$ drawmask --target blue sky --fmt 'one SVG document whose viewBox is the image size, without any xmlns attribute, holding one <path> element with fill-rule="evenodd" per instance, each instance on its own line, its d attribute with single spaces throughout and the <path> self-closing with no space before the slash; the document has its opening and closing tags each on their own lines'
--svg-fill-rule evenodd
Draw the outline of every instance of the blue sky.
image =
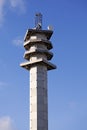
<svg viewBox="0 0 87 130">
<path fill-rule="evenodd" d="M 51 39 L 54 47 L 52 50 L 54 56 L 51 62 L 57 65 L 57 69 L 52 71 L 48 71 L 49 106 L 49 130 L 86 130 L 87 128 L 87 1 L 85 0 L 43 0 L 36 0 L 38 1 L 32 0 L 0 0 L 0 130 L 28 130 L 29 128 L 28 124 L 29 124 L 28 118 L 29 112 L 28 110 L 29 106 L 29 73 L 24 69 L 20 68 L 19 64 L 24 61 L 23 56 L 24 52 L 23 43 L 23 39 L 27 29 L 34 27 L 34 17 L 36 12 L 41 12 L 43 15 L 43 29 L 47 29 L 47 25 L 52 25 L 54 29 L 53 35 Z"/>
</svg>

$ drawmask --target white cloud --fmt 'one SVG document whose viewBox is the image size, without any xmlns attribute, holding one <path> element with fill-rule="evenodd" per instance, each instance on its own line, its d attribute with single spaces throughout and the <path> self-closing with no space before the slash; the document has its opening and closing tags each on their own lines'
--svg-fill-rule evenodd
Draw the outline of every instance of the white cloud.
<svg viewBox="0 0 87 130">
<path fill-rule="evenodd" d="M 3 21 L 4 16 L 4 12 L 3 9 L 4 11 L 5 0 L 0 0 L 0 27 Z"/>
<path fill-rule="evenodd" d="M 20 9 L 21 12 L 25 12 L 25 7 L 24 0 L 9 0 L 10 2 L 10 4 L 12 8 L 16 8 Z"/>
<path fill-rule="evenodd" d="M 18 9 L 18 10 L 17 14 L 19 12 L 20 13 L 24 13 L 26 9 L 25 8 L 25 4 L 24 0 L 0 0 L 0 27 L 2 25 L 4 18 L 4 14 L 6 14 L 6 11 L 4 7 L 9 8 L 10 7 L 16 9 L 14 10 Z M 8 5 L 8 3 L 9 3 L 9 4 Z"/>
<path fill-rule="evenodd" d="M 23 40 L 19 37 L 18 37 L 12 41 L 13 44 L 17 46 L 22 46 L 23 44 Z"/>
<path fill-rule="evenodd" d="M 0 88 L 7 85 L 6 83 L 0 81 Z"/>
<path fill-rule="evenodd" d="M 12 119 L 8 116 L 4 117 L 1 117 L 0 120 L 0 130 L 16 130 L 14 127 L 14 123 Z"/>
<path fill-rule="evenodd" d="M 9 85 L 7 83 L 0 81 L 0 90 L 1 90 L 7 87 Z"/>
</svg>

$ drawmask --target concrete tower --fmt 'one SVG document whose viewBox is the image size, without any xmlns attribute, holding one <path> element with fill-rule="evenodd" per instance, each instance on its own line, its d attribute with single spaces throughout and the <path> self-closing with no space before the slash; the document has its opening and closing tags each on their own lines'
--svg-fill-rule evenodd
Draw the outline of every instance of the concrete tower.
<svg viewBox="0 0 87 130">
<path fill-rule="evenodd" d="M 52 45 L 53 44 L 49 41 L 53 32 L 50 28 L 47 30 L 42 30 L 42 16 L 39 12 L 38 14 L 36 14 L 35 24 L 35 28 L 32 29 L 28 29 L 25 36 L 24 41 L 24 46 L 25 50 L 24 57 L 27 61 L 23 63 L 20 64 L 20 66 L 30 71 L 30 130 L 48 130 L 48 96 L 47 79 L 47 71 L 50 70 L 54 69 L 57 67 L 48 61 L 49 59 L 50 61 L 53 56 L 53 53 L 49 51 L 49 50 L 53 48 Z"/>
</svg>

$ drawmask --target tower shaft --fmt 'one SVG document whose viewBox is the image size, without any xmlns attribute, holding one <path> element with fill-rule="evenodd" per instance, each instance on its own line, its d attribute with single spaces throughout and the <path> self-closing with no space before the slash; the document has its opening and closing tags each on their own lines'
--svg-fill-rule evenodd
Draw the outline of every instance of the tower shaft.
<svg viewBox="0 0 87 130">
<path fill-rule="evenodd" d="M 38 66 L 31 67 L 30 72 L 30 130 L 48 130 L 48 105 L 47 100 L 48 102 L 47 89 L 47 67 L 42 65 L 38 65 Z"/>
</svg>

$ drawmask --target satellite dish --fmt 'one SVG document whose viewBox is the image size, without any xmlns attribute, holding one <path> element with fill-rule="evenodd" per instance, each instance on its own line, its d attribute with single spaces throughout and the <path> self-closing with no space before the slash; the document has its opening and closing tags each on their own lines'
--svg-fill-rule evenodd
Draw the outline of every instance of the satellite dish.
<svg viewBox="0 0 87 130">
<path fill-rule="evenodd" d="M 53 26 L 50 25 L 46 28 L 49 30 L 53 31 Z"/>
</svg>

